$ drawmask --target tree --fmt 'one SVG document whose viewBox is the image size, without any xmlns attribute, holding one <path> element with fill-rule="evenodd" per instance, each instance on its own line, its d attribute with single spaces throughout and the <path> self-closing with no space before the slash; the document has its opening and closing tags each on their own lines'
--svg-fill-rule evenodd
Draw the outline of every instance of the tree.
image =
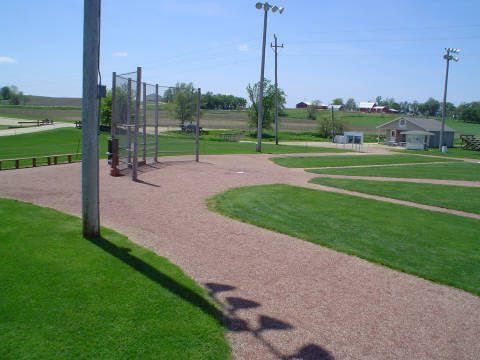
<svg viewBox="0 0 480 360">
<path fill-rule="evenodd" d="M 275 87 L 270 80 L 266 79 L 264 81 L 263 109 L 262 129 L 270 128 L 274 120 L 275 102 Z M 249 117 L 249 126 L 252 128 L 256 128 L 258 119 L 258 98 L 260 85 L 260 81 L 252 85 L 250 83 L 246 89 L 250 101 L 252 105 L 249 109 L 248 115 Z M 285 97 L 285 93 L 282 89 L 278 88 L 278 103 L 279 113 L 284 107 L 286 102 Z"/>
<path fill-rule="evenodd" d="M 419 105 L 419 109 L 422 114 L 426 116 L 436 116 L 436 115 L 440 108 L 440 102 L 432 98 L 430 98 L 424 103 Z"/>
<path fill-rule="evenodd" d="M 332 100 L 332 105 L 343 105 L 344 103 L 343 104 L 343 99 L 341 98 L 336 98 Z"/>
<path fill-rule="evenodd" d="M 177 83 L 173 92 L 173 99 L 172 103 L 170 107 L 170 112 L 172 116 L 180 122 L 180 126 L 184 127 L 183 126 L 186 121 L 192 122 L 196 113 L 196 98 L 194 95 L 194 88 L 192 83 Z"/>
<path fill-rule="evenodd" d="M 317 121 L 317 126 L 318 132 L 320 137 L 325 138 L 330 138 L 332 135 L 332 121 L 330 116 L 328 115 L 322 115 Z M 344 131 L 345 127 L 343 122 L 339 119 L 335 119 L 333 123 L 334 129 L 334 133 L 337 134 L 342 134 Z"/>
<path fill-rule="evenodd" d="M 5 86 L 0 89 L 0 95 L 1 99 L 6 100 L 8 100 L 10 98 L 11 92 L 10 88 L 7 86 Z"/>
<path fill-rule="evenodd" d="M 353 111 L 357 109 L 357 106 L 355 100 L 352 98 L 350 98 L 346 101 L 345 105 L 345 109 L 351 111 Z"/>
<path fill-rule="evenodd" d="M 467 122 L 480 123 L 480 102 L 470 102 L 472 103 L 461 104 L 463 105 L 461 109 L 460 117 L 463 121 Z"/>
<path fill-rule="evenodd" d="M 307 118 L 312 120 L 316 120 L 317 115 L 318 111 L 317 106 L 313 103 L 307 107 Z"/>
<path fill-rule="evenodd" d="M 103 125 L 111 126 L 112 114 L 112 92 L 110 89 L 107 93 L 106 98 L 102 99 L 100 111 L 100 123 Z"/>
<path fill-rule="evenodd" d="M 420 111 L 420 105 L 417 100 L 413 101 L 410 105 L 410 111 L 415 115 L 417 115 Z"/>
</svg>

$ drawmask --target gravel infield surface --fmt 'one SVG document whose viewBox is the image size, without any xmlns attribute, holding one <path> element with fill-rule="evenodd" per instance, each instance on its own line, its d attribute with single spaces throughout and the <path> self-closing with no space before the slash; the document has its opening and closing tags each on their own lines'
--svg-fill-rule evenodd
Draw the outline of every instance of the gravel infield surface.
<svg viewBox="0 0 480 360">
<path fill-rule="evenodd" d="M 234 320 L 228 322 L 228 335 L 236 359 L 478 359 L 480 352 L 480 298 L 461 290 L 437 284 L 304 241 L 227 218 L 207 209 L 206 198 L 233 187 L 260 184 L 284 183 L 298 186 L 315 187 L 307 181 L 316 176 L 301 169 L 283 168 L 268 160 L 273 155 L 222 155 L 202 156 L 200 164 L 190 161 L 191 157 L 166 158 L 154 168 L 141 173 L 139 182 L 133 183 L 127 176 L 111 178 L 105 161 L 100 161 L 101 215 L 102 224 L 126 235 L 133 241 L 150 248 L 174 262 L 196 281 L 206 287 Z M 80 163 L 0 172 L 0 196 L 19 199 L 77 215 L 81 215 L 81 192 Z"/>
</svg>

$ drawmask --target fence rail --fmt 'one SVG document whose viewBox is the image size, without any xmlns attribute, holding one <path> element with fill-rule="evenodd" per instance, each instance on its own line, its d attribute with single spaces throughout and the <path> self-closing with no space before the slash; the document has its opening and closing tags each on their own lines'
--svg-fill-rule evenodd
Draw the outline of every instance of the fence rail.
<svg viewBox="0 0 480 360">
<path fill-rule="evenodd" d="M 65 164 L 80 161 L 81 159 L 81 153 L 72 153 L 70 154 L 59 154 L 40 156 L 18 158 L 6 159 L 0 159 L 0 171 L 3 170 L 15 169 L 36 167 L 41 166 L 48 166 L 52 165 Z M 4 166 L 7 164 L 11 164 L 11 166 Z"/>
</svg>

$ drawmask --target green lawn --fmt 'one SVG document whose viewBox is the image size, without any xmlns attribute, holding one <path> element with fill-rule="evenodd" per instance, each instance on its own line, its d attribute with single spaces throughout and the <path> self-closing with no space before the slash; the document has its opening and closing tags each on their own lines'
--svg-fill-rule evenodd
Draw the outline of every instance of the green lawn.
<svg viewBox="0 0 480 360">
<path fill-rule="evenodd" d="M 447 159 L 437 159 L 426 157 L 411 155 L 347 155 L 343 156 L 332 156 L 310 157 L 283 157 L 271 158 L 272 161 L 281 166 L 292 168 L 303 168 L 326 167 L 359 166 L 364 165 L 406 164 L 413 163 L 442 162 L 452 161 Z"/>
<path fill-rule="evenodd" d="M 459 210 L 474 213 L 480 213 L 480 187 L 476 188 L 468 187 L 429 184 L 402 182 L 391 182 L 343 179 L 319 178 L 311 179 L 312 183 L 350 190 L 370 194 L 377 195 L 424 204 Z"/>
<path fill-rule="evenodd" d="M 445 157 L 467 158 L 474 159 L 480 159 L 480 151 L 465 150 L 460 147 L 455 147 L 453 148 L 449 148 L 447 152 L 443 153 L 437 149 L 429 149 L 426 151 L 421 151 L 421 154 L 425 155 Z M 399 152 L 413 154 L 418 153 L 418 151 L 412 150 L 392 150 Z"/>
<path fill-rule="evenodd" d="M 377 167 L 371 167 L 340 169 L 317 169 L 307 170 L 310 172 L 316 173 L 341 175 L 360 176 L 391 177 L 406 178 L 435 179 L 453 180 L 480 181 L 480 164 L 459 162 L 451 162 L 447 163 L 428 164 L 416 165 L 393 166 Z"/>
<path fill-rule="evenodd" d="M 62 128 L 42 132 L 0 137 L 0 159 L 25 158 L 37 156 L 41 156 L 81 152 L 82 146 L 81 140 L 82 134 L 81 130 L 73 128 Z M 204 155 L 213 154 L 243 154 L 256 153 L 254 143 L 248 143 L 200 140 L 200 154 Z M 177 136 L 167 135 L 160 135 L 159 142 L 159 150 L 161 156 L 194 154 L 195 144 L 193 137 Z M 287 146 L 267 144 L 262 144 L 262 151 L 265 153 L 291 153 L 314 152 L 337 152 L 342 150 L 323 148 L 299 146 Z M 100 147 L 99 154 L 102 159 L 106 157 L 108 133 L 100 133 L 99 138 L 99 143 Z M 13 162 L 3 162 L 2 168 L 14 167 Z M 22 165 L 27 166 L 31 166 L 31 160 L 22 161 Z M 38 165 L 46 162 L 46 160 L 41 160 Z"/>
<path fill-rule="evenodd" d="M 230 359 L 229 347 L 225 339 L 220 311 L 208 300 L 206 293 L 173 264 L 149 251 L 130 242 L 126 237 L 106 229 L 102 229 L 103 240 L 87 241 L 81 237 L 81 219 L 52 210 L 11 200 L 0 199 L 0 289 L 0 359 Z"/>
<path fill-rule="evenodd" d="M 285 185 L 264 185 L 232 189 L 217 195 L 209 200 L 209 208 L 236 219 L 325 246 L 428 279 L 460 288 L 480 296 L 480 243 L 477 238 L 480 231 L 480 221 L 398 205 L 344 195 Z"/>
</svg>

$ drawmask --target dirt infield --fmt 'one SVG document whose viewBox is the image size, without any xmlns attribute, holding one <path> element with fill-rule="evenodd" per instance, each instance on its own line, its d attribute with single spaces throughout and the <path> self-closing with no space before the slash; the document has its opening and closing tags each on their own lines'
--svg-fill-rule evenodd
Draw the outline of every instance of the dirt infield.
<svg viewBox="0 0 480 360">
<path fill-rule="evenodd" d="M 207 209 L 204 199 L 228 188 L 255 184 L 278 183 L 306 186 L 309 179 L 319 175 L 278 166 L 267 159 L 272 155 L 230 155 L 226 156 L 203 156 L 201 164 L 173 158 L 154 169 L 140 175 L 141 182 L 133 183 L 126 177 L 110 178 L 105 162 L 101 162 L 101 218 L 103 224 L 127 235 L 131 240 L 151 248 L 174 262 L 199 283 L 204 285 L 235 319 L 227 325 L 235 359 L 477 359 L 480 352 L 480 298 L 462 291 L 402 273 L 304 241 L 226 218 Z M 60 166 L 0 172 L 0 196 L 20 199 L 79 215 L 81 210 L 80 198 L 80 163 Z"/>
</svg>

